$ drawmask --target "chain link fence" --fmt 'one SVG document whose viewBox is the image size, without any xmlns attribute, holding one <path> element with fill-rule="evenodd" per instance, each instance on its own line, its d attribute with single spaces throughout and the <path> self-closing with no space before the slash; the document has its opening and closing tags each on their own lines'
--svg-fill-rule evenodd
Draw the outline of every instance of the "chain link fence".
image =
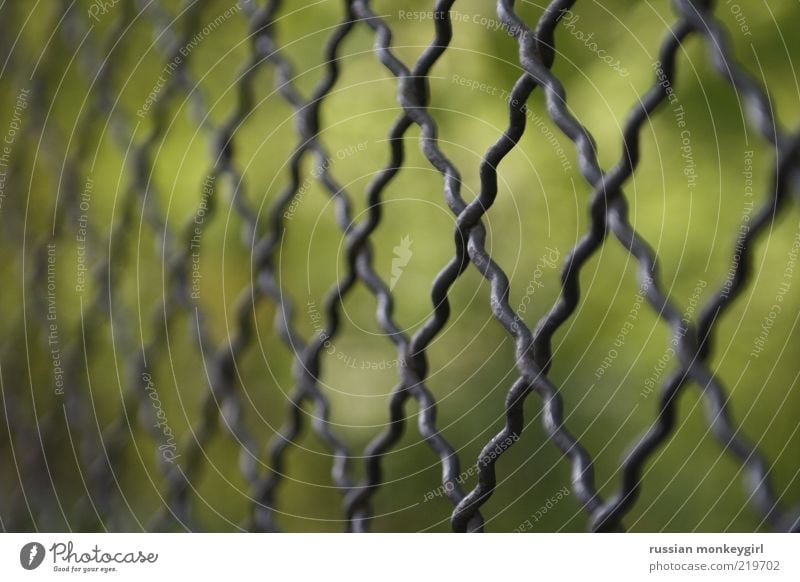
<svg viewBox="0 0 800 582">
<path fill-rule="evenodd" d="M 291 3 L 277 0 L 231 3 L 63 0 L 45 8 L 7 2 L 1 9 L 4 100 L 10 121 L 3 151 L 2 228 L 7 298 L 3 313 L 2 383 L 3 421 L 0 519 L 4 530 L 287 530 L 310 530 L 449 529 L 456 531 L 563 529 L 606 531 L 705 527 L 666 518 L 688 503 L 710 469 L 702 460 L 676 470 L 680 493 L 640 500 L 643 489 L 659 490 L 661 478 L 648 474 L 672 438 L 710 439 L 730 478 L 725 491 L 751 521 L 725 517 L 726 528 L 799 529 L 796 361 L 780 359 L 781 375 L 759 379 L 775 388 L 749 406 L 780 420 L 748 433 L 732 404 L 740 379 L 724 381 L 718 351 L 732 349 L 720 327 L 742 315 L 738 308 L 765 267 L 759 245 L 774 237 L 791 246 L 771 309 L 756 312 L 758 336 L 734 335 L 752 359 L 795 347 L 793 270 L 799 245 L 774 225 L 793 213 L 800 168 L 800 133 L 782 125 L 761 75 L 747 72 L 720 13 L 743 35 L 751 32 L 744 5 L 696 0 L 674 0 L 648 70 L 614 54 L 584 27 L 603 28 L 603 21 L 581 18 L 582 2 L 557 0 L 543 6 L 499 0 L 495 11 L 445 0 L 400 9 L 366 0 Z M 682 101 L 686 84 L 704 87 L 704 75 L 714 75 L 705 103 L 736 99 L 722 123 L 741 123 L 751 149 L 743 161 L 747 204 L 739 224 L 717 223 L 706 232 L 722 266 L 697 282 L 686 309 L 660 273 L 655 256 L 686 251 L 668 239 L 651 246 L 637 225 L 656 198 L 626 196 L 654 150 L 646 135 L 659 115 L 679 134 L 678 155 L 658 157 L 663 174 L 677 174 L 692 194 L 702 179 Z M 555 207 L 573 192 L 578 220 L 566 246 L 532 243 L 513 257 L 502 246 L 515 226 L 491 215 L 509 213 L 506 165 L 521 165 L 525 141 L 547 149 L 548 164 L 567 179 L 542 184 L 536 169 L 513 188 L 513 197 L 542 197 Z M 649 79 L 612 133 L 619 159 L 603 157 L 589 127 L 599 123 L 591 108 L 591 76 L 580 71 L 598 71 L 613 84 Z M 594 456 L 619 436 L 609 428 L 625 424 L 605 403 L 588 413 L 603 430 L 589 434 L 569 388 L 610 402 L 623 389 L 646 421 L 597 471 Z M 449 112 L 476 98 L 492 109 L 489 147 L 453 142 Z M 453 63 L 477 57 L 458 40 L 465 30 L 517 71 L 505 86 L 463 74 Z M 666 356 L 637 367 L 621 363 L 645 317 L 667 330 Z M 578 343 L 599 346 L 594 361 L 562 338 L 593 311 L 609 318 L 603 335 L 584 334 Z M 637 293 L 621 310 L 586 297 L 598 275 Z M 678 407 L 691 396 L 705 413 L 702 430 L 688 426 Z M 607 253 L 617 253 L 637 282 L 595 265 Z M 362 305 L 374 314 L 357 342 L 347 331 Z M 787 66 L 780 92 L 797 109 L 797 82 Z M 469 314 L 479 314 L 481 326 L 440 339 Z M 535 494 L 512 485 L 556 471 Z M 739 181 L 720 190 L 720 206 L 738 204 Z M 585 64 L 570 62 L 560 45 L 577 39 Z M 425 254 L 436 267 L 426 275 L 412 272 L 414 257 Z M 415 238 L 408 219 L 438 236 L 436 244 Z M 486 409 L 484 420 L 454 429 L 461 415 Z M 361 100 L 371 90 L 395 100 L 379 107 Z M 787 338 L 769 337 L 779 317 L 791 325 Z M 519 228 L 523 240 L 537 228 L 523 210 Z M 557 451 L 553 457 L 512 457 L 525 449 Z M 533 276 L 516 271 L 520 253 L 531 262 Z M 348 167 L 371 166 L 346 180 L 337 176 Z M 381 138 L 361 135 L 381 127 L 375 120 L 389 120 Z M 627 7 L 604 18 L 625 24 Z M 459 397 L 465 375 L 478 387 Z M 458 368 L 462 361 L 482 362 L 475 372 Z M 493 499 L 506 486 L 515 501 Z M 362 104 L 378 116 L 360 119 Z M 691 64 L 696 78 L 680 76 Z M 413 200 L 413 212 L 396 208 Z"/>
</svg>

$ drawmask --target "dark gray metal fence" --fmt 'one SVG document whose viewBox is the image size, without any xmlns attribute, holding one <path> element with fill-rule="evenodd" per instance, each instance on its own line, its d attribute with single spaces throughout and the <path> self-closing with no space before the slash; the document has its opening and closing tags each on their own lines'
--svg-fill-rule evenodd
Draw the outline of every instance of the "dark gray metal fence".
<svg viewBox="0 0 800 582">
<path fill-rule="evenodd" d="M 522 73 L 510 93 L 507 129 L 481 160 L 479 195 L 469 203 L 462 197 L 460 172 L 438 146 L 436 123 L 429 113 L 429 72 L 451 42 L 453 0 L 436 1 L 431 44 L 414 64 L 403 63 L 392 49 L 392 31 L 366 0 L 344 0 L 344 19 L 331 32 L 324 50 L 325 74 L 307 98 L 295 87 L 293 66 L 276 42 L 277 17 L 290 4 L 279 0 L 240 3 L 250 31 L 249 54 L 236 84 L 237 106 L 222 123 L 213 124 L 202 94 L 180 50 L 197 33 L 200 2 L 188 1 L 182 9 L 183 32 L 176 33 L 171 16 L 155 2 L 122 0 L 107 16 L 114 21 L 100 47 L 87 19 L 71 1 L 65 0 L 52 29 L 75 48 L 92 102 L 78 121 L 70 157 L 59 157 L 61 136 L 53 134 L 40 142 L 41 154 L 59 161 L 59 200 L 55 201 L 51 234 L 33 243 L 26 274 L 29 288 L 47 288 L 49 245 L 58 244 L 66 222 L 79 219 L 87 152 L 82 137 L 98 112 L 107 119 L 121 150 L 129 153 L 126 193 L 111 232 L 89 231 L 93 239 L 106 241 L 108 252 L 89 272 L 98 285 L 97 295 L 84 305 L 82 335 L 56 356 L 65 386 L 63 417 L 51 413 L 31 426 L 13 422 L 24 394 L 15 391 L 14 345 L 6 345 L 3 363 L 4 409 L 10 444 L 21 472 L 42 472 L 18 494 L 13 513 L 3 517 L 5 530 L 36 528 L 37 496 L 46 496 L 47 443 L 62 434 L 59 426 L 88 427 L 71 447 L 84 466 L 87 494 L 78 508 L 60 507 L 86 528 L 112 527 L 117 462 L 130 444 L 130 426 L 136 422 L 152 436 L 154 448 L 168 446 L 148 389 L 150 363 L 164 356 L 167 325 L 181 313 L 189 317 L 209 378 L 202 415 L 182 449 L 184 461 L 175 465 L 161 457 L 163 509 L 143 526 L 157 531 L 176 521 L 190 530 L 203 528 L 192 519 L 193 481 L 205 464 L 204 450 L 213 439 L 231 439 L 239 450 L 239 467 L 255 499 L 246 529 L 272 532 L 288 452 L 308 417 L 301 409 L 309 403 L 314 411 L 311 428 L 333 454 L 332 476 L 342 496 L 348 531 L 369 530 L 372 500 L 384 480 L 383 459 L 409 427 L 404 405 L 411 400 L 420 407 L 418 432 L 441 461 L 442 485 L 453 506 L 451 522 L 454 531 L 482 531 L 481 508 L 494 493 L 497 460 L 516 441 L 524 426 L 523 403 L 532 394 L 542 402 L 544 429 L 571 464 L 571 490 L 586 511 L 591 531 L 625 530 L 625 516 L 636 501 L 645 463 L 676 430 L 676 397 L 685 390 L 699 390 L 706 405 L 708 426 L 722 448 L 739 461 L 750 503 L 777 531 L 800 529 L 799 511 L 782 507 L 772 485 L 768 462 L 742 433 L 727 409 L 727 390 L 709 366 L 717 321 L 748 284 L 753 244 L 788 205 L 800 171 L 800 134 L 780 128 L 764 87 L 737 64 L 710 1 L 674 0 L 675 22 L 665 34 L 652 87 L 631 110 L 622 134 L 622 156 L 611 169 L 600 168 L 592 136 L 570 111 L 564 87 L 554 73 L 557 23 L 576 0 L 551 1 L 535 25 L 519 18 L 512 0 L 497 2 L 497 17 L 517 39 Z M 729 277 L 703 308 L 696 324 L 686 326 L 659 279 L 655 253 L 629 222 L 624 186 L 639 165 L 641 132 L 651 113 L 667 102 L 682 44 L 691 36 L 701 37 L 716 71 L 741 98 L 750 127 L 775 151 L 770 192 L 740 235 L 732 255 Z M 641 287 L 649 307 L 672 328 L 680 365 L 658 389 L 658 414 L 622 463 L 621 485 L 606 499 L 598 493 L 589 454 L 565 424 L 562 397 L 549 375 L 554 335 L 575 312 L 581 297 L 578 274 L 603 245 L 619 245 L 637 261 Z M 485 247 L 486 230 L 482 221 L 498 194 L 497 168 L 525 133 L 527 99 L 537 89 L 545 94 L 549 119 L 573 142 L 581 174 L 592 189 L 589 228 L 563 261 L 560 297 L 534 329 L 527 328 L 508 303 L 509 281 Z M 472 491 L 461 490 L 459 456 L 437 428 L 436 403 L 425 382 L 429 373 L 426 351 L 451 317 L 449 290 L 467 269 L 476 269 L 491 285 L 491 313 L 514 340 L 517 376 L 506 398 L 505 427 L 487 443 L 478 461 L 479 479 Z M 216 344 L 207 328 L 207 315 L 192 296 L 191 253 L 194 219 L 215 220 L 217 196 L 204 196 L 183 228 L 173 228 L 156 205 L 152 173 L 156 146 L 169 124 L 169 103 L 185 99 L 214 152 L 207 188 L 214 193 L 222 181 L 233 186 L 232 204 L 244 224 L 254 283 L 238 297 L 236 327 L 228 339 Z M 383 221 L 382 194 L 404 165 L 405 135 L 417 125 L 423 154 L 443 179 L 445 202 L 455 218 L 454 254 L 429 291 L 433 315 L 410 338 L 394 320 L 392 292 L 373 267 L 371 236 Z M 387 133 L 392 158 L 368 186 L 366 218 L 354 222 L 350 193 L 337 182 L 324 162 L 331 157 L 320 137 L 320 107 L 339 79 L 339 48 L 359 27 L 375 34 L 374 55 L 397 80 L 397 99 L 403 110 Z M 390 421 L 364 452 L 364 480 L 354 478 L 354 455 L 330 428 L 329 402 L 319 380 L 325 343 L 338 335 L 343 300 L 362 283 L 379 302 L 378 322 L 397 350 L 399 380 L 390 398 Z M 140 211 L 168 266 L 168 287 L 150 315 L 159 334 L 142 347 L 124 354 L 129 374 L 123 408 L 110 426 L 92 427 L 91 390 L 79 372 L 109 318 L 134 317 L 115 307 L 115 289 L 131 264 L 123 241 L 132 234 Z M 324 330 L 306 339 L 293 327 L 293 307 L 276 275 L 276 254 L 288 224 L 284 216 L 301 188 L 300 166 L 307 157 L 322 167 L 320 182 L 330 195 L 346 245 L 345 272 L 324 300 Z M 277 90 L 294 111 L 297 142 L 289 161 L 286 182 L 264 221 L 242 194 L 250 184 L 236 163 L 236 134 L 256 100 L 255 73 L 266 66 L 277 72 Z M 243 421 L 236 361 L 254 340 L 251 315 L 262 301 L 277 304 L 276 330 L 295 356 L 294 385 L 284 426 L 270 441 L 262 470 L 257 445 Z M 134 18 L 150 19 L 170 74 L 149 113 L 155 121 L 145 141 L 130 143 L 135 117 L 116 101 L 111 80 L 121 54 L 114 47 Z M 59 79 L 44 58 L 33 73 L 28 134 L 34 136 L 50 114 L 45 85 Z M 5 29 L 5 79 L 24 68 Z M 12 339 L 31 322 L 20 321 L 8 327 Z M 48 331 L 47 305 L 42 302 L 40 326 Z M 18 447 L 21 442 L 39 442 L 42 446 Z M 40 293 L 29 301 L 46 301 Z"/>
</svg>

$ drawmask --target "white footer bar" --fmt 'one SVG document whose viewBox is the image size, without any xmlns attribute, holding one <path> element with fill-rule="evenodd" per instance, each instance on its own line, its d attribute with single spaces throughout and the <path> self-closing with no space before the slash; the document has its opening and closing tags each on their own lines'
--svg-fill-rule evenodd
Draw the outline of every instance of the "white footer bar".
<svg viewBox="0 0 800 582">
<path fill-rule="evenodd" d="M 504 534 L 475 535 L 429 534 L 87 534 L 0 534 L 0 580 L 104 580 L 115 581 L 170 580 L 169 576 L 182 577 L 184 582 L 196 580 L 280 580 L 364 582 L 426 582 L 430 580 L 505 582 L 553 579 L 599 581 L 741 580 L 754 581 L 800 580 L 800 537 L 787 534 Z"/>
</svg>

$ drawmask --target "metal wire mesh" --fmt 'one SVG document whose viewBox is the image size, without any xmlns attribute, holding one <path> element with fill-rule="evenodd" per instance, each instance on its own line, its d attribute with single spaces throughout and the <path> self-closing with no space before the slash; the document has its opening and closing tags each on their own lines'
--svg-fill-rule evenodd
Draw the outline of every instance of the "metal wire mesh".
<svg viewBox="0 0 800 582">
<path fill-rule="evenodd" d="M 558 23 L 577 1 L 552 0 L 533 26 L 518 15 L 513 0 L 498 1 L 496 18 L 518 43 L 519 78 L 508 93 L 508 125 L 480 162 L 478 195 L 467 201 L 460 172 L 440 147 L 437 124 L 430 110 L 430 73 L 452 41 L 454 0 L 438 0 L 433 8 L 431 42 L 412 65 L 403 61 L 393 44 L 392 29 L 367 0 L 344 0 L 341 21 L 330 29 L 323 53 L 321 77 L 306 97 L 298 87 L 296 69 L 276 39 L 282 16 L 293 8 L 281 0 L 243 1 L 233 10 L 247 23 L 246 55 L 231 89 L 235 104 L 221 122 L 213 120 L 201 80 L 192 76 L 186 49 L 208 24 L 199 17 L 202 3 L 189 0 L 174 13 L 149 0 L 91 3 L 88 12 L 108 19 L 103 29 L 85 17 L 85 8 L 64 0 L 48 25 L 51 43 L 63 43 L 75 56 L 86 95 L 74 127 L 64 131 L 49 123 L 54 85 L 65 78 L 50 50 L 28 63 L 13 46 L 12 17 L 3 24 L 4 75 L 31 89 L 23 137 L 52 170 L 57 195 L 48 214 L 53 221 L 34 238 L 25 228 L 27 209 L 7 209 L 3 228 L 9 240 L 23 240 L 22 310 L 18 321 L 6 326 L 2 371 L 5 432 L 19 474 L 10 511 L 1 516 L 4 530 L 48 527 L 40 515 L 57 511 L 72 529 L 120 529 L 119 507 L 137 505 L 119 486 L 126 457 L 134 449 L 132 433 L 143 431 L 156 451 L 160 510 L 135 526 L 151 530 L 203 528 L 192 507 L 205 502 L 194 486 L 210 465 L 207 450 L 219 441 L 235 446 L 238 468 L 252 501 L 239 529 L 274 532 L 291 452 L 307 424 L 332 458 L 331 473 L 347 531 L 369 531 L 374 501 L 386 479 L 386 455 L 398 446 L 409 424 L 408 403 L 418 406 L 417 432 L 440 462 L 442 489 L 452 505 L 453 531 L 483 531 L 481 510 L 497 488 L 497 462 L 518 441 L 526 424 L 524 402 L 534 393 L 542 405 L 541 426 L 570 464 L 570 490 L 583 508 L 591 531 L 619 531 L 639 495 L 645 464 L 678 429 L 677 397 L 693 387 L 701 392 L 710 431 L 722 449 L 742 466 L 742 479 L 751 507 L 777 531 L 800 530 L 800 515 L 775 490 L 770 463 L 742 433 L 728 407 L 729 395 L 711 364 L 716 324 L 751 280 L 753 245 L 788 208 L 800 167 L 800 133 L 781 128 L 761 82 L 738 65 L 710 1 L 675 0 L 675 21 L 664 34 L 652 87 L 632 107 L 622 132 L 621 157 L 608 171 L 601 168 L 594 139 L 570 109 L 564 87 L 555 72 Z M 701 38 L 716 72 L 742 100 L 749 125 L 774 152 L 773 180 L 762 203 L 738 235 L 727 280 L 710 296 L 695 322 L 688 324 L 659 278 L 655 252 L 630 223 L 624 187 L 640 164 L 640 135 L 652 115 L 669 100 L 681 51 L 689 37 Z M 554 336 L 579 309 L 581 271 L 603 246 L 618 245 L 637 263 L 640 288 L 647 305 L 670 327 L 679 365 L 661 384 L 653 423 L 621 462 L 619 486 L 601 495 L 590 454 L 568 427 L 559 385 L 550 377 Z M 485 219 L 498 197 L 498 168 L 528 132 L 530 97 L 537 89 L 545 95 L 545 114 L 573 145 L 580 174 L 591 188 L 588 229 L 563 260 L 559 298 L 536 325 L 528 327 L 509 304 L 510 280 L 487 246 Z M 477 484 L 466 492 L 462 487 L 459 454 L 437 426 L 437 402 L 429 386 L 429 349 L 451 318 L 451 288 L 472 268 L 486 280 L 491 291 L 487 308 L 513 341 L 515 376 L 505 399 L 504 427 L 485 444 L 477 460 Z M 382 204 L 386 190 L 403 167 L 414 127 L 422 154 L 442 179 L 444 202 L 454 218 L 453 257 L 421 294 L 430 294 L 431 316 L 411 334 L 396 321 L 392 286 L 374 268 L 373 233 L 392 218 Z M 337 182 L 328 162 L 332 155 L 323 140 L 321 111 L 340 77 L 340 50 L 354 34 L 373 34 L 375 58 L 395 80 L 400 113 L 387 133 L 388 161 L 365 189 L 366 210 L 356 216 L 351 188 Z M 340 331 L 346 301 L 360 285 L 377 301 L 376 322 L 396 352 L 398 380 L 389 397 L 387 423 L 361 453 L 352 450 L 331 418 L 331 400 L 321 377 L 327 348 Z M 309 338 L 295 327 L 295 309 L 277 268 L 293 202 L 303 195 L 302 166 L 310 161 L 330 199 L 343 240 L 344 265 L 321 305 L 322 326 Z M 98 116 L 103 118 L 125 161 L 113 224 L 105 231 L 86 221 L 84 236 L 96 242 L 85 263 L 95 293 L 81 296 L 78 330 L 73 337 L 58 336 L 49 290 L 56 246 L 72 235 L 64 225 L 81 221 L 87 196 L 85 178 L 94 163 L 89 137 Z M 284 423 L 263 447 L 245 420 L 239 365 L 246 350 L 261 342 L 254 324 L 263 305 L 273 306 L 275 332 L 293 355 L 293 389 L 286 395 Z M 237 162 L 237 138 L 261 96 L 258 73 L 266 69 L 274 76 L 274 90 L 290 109 L 297 139 L 280 178 L 283 188 L 261 209 L 245 193 L 259 188 Z M 250 261 L 251 280 L 234 300 L 235 317 L 223 334 L 209 328 L 207 308 L 193 295 L 193 252 L 200 236 L 198 225 L 229 220 L 232 213 L 241 221 L 241 256 Z M 170 109 L 176 102 L 186 109 L 212 155 L 193 211 L 179 222 L 160 208 L 156 174 L 161 140 L 174 121 Z M 193 343 L 206 379 L 201 412 L 180 444 L 181 463 L 169 457 L 177 441 L 153 399 L 152 366 L 169 355 L 171 340 Z M 126 66 L 120 43 L 127 30 L 146 21 L 168 74 L 146 111 L 151 122 L 143 139 L 134 139 L 141 121 L 116 95 L 115 74 Z M 120 296 L 133 268 L 131 240 L 154 239 L 162 267 L 162 289 L 148 313 L 131 309 Z M 43 414 L 27 410 L 23 365 L 16 356 L 21 337 L 29 347 L 50 354 L 62 407 Z M 119 361 L 119 408 L 108 424 L 95 411 L 96 392 L 84 371 L 88 358 L 100 350 L 107 325 L 112 324 L 113 358 Z M 56 494 L 53 452 L 67 439 L 77 467 L 82 494 Z M 184 319 L 190 330 L 181 340 L 170 339 L 171 328 Z M 148 340 L 133 333 L 144 318 L 154 330 Z M 23 189 L 24 171 L 12 172 L 9 183 Z"/>
</svg>

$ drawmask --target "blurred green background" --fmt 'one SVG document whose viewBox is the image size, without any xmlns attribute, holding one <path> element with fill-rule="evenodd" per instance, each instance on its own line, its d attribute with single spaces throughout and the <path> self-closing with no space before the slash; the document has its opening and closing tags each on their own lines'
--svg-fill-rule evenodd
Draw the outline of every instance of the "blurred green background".
<svg viewBox="0 0 800 582">
<path fill-rule="evenodd" d="M 159 333 L 158 305 L 167 284 L 161 244 L 136 204 L 130 228 L 117 231 L 136 150 L 163 114 L 166 130 L 152 145 L 149 203 L 177 234 L 193 220 L 212 161 L 211 135 L 192 118 L 184 89 L 137 117 L 168 61 L 155 44 L 153 19 L 124 0 L 114 5 L 78 1 L 64 22 L 59 2 L 0 4 L 3 57 L 0 132 L 11 126 L 21 89 L 33 92 L 11 149 L 0 216 L 3 416 L 0 420 L 0 516 L 6 529 L 99 528 L 87 515 L 81 437 L 120 419 L 121 393 L 132 388 L 130 363 L 137 347 Z M 768 194 L 775 153 L 745 122 L 741 98 L 712 70 L 703 41 L 693 37 L 683 47 L 675 89 L 689 132 L 694 176 L 686 176 L 682 130 L 669 106 L 659 109 L 642 132 L 642 162 L 626 187 L 632 223 L 658 253 L 664 286 L 682 312 L 721 285 L 729 269 L 738 226 L 752 201 L 758 207 Z M 555 336 L 551 378 L 561 389 L 568 426 L 594 458 L 597 487 L 606 498 L 618 487 L 620 459 L 654 419 L 657 403 L 646 387 L 673 369 L 667 326 L 644 304 L 622 346 L 612 344 L 637 303 L 636 262 L 611 238 L 581 273 L 581 306 Z M 799 283 L 793 279 L 758 357 L 751 354 L 782 283 L 800 223 L 791 205 L 756 244 L 752 282 L 717 326 L 713 368 L 729 391 L 732 415 L 770 462 L 777 493 L 788 508 L 800 500 L 797 374 Z M 521 317 L 532 328 L 559 296 L 559 265 L 586 228 L 590 189 L 579 174 L 572 144 L 546 115 L 540 90 L 530 99 L 528 132 L 499 168 L 500 195 L 485 217 L 488 249 L 511 278 L 511 307 L 527 304 Z M 595 137 L 604 169 L 621 156 L 621 127 L 627 113 L 653 82 L 658 46 L 675 16 L 668 1 L 623 2 L 578 2 L 568 26 L 558 25 L 555 71 L 567 90 L 569 107 Z M 438 425 L 468 470 L 489 438 L 502 427 L 505 395 L 515 377 L 512 342 L 489 310 L 488 286 L 471 266 L 451 290 L 452 318 L 431 347 L 429 387 L 438 401 Z M 432 71 L 430 112 L 438 124 L 441 148 L 461 171 L 467 200 L 477 192 L 479 161 L 507 124 L 506 94 L 520 74 L 515 40 L 497 26 L 492 3 L 456 1 L 453 42 Z M 740 464 L 707 432 L 700 391 L 692 384 L 679 399 L 679 430 L 647 465 L 641 497 L 625 521 L 632 531 L 753 531 L 767 528 L 745 498 Z M 453 255 L 453 217 L 444 202 L 442 178 L 419 151 L 417 127 L 407 133 L 406 164 L 384 193 L 384 219 L 372 237 L 375 269 L 388 282 L 403 238 L 410 255 L 394 285 L 397 322 L 412 334 L 430 314 L 431 280 Z M 373 54 L 374 34 L 362 23 L 343 43 L 340 78 L 322 105 L 321 140 L 332 155 L 330 170 L 350 196 L 356 221 L 364 220 L 364 188 L 390 158 L 386 135 L 398 115 L 397 82 Z M 357 456 L 388 420 L 388 394 L 396 383 L 395 350 L 375 322 L 376 299 L 360 283 L 346 299 L 333 354 L 323 356 L 321 385 L 331 404 L 331 429 Z M 276 266 L 283 290 L 296 306 L 293 323 L 304 338 L 320 330 L 313 310 L 344 271 L 343 239 L 330 197 L 312 174 L 314 160 L 307 155 L 299 178 L 305 189 L 287 223 Z M 109 234 L 116 245 L 113 327 L 106 318 L 92 328 L 84 359 L 65 390 L 85 393 L 84 424 L 66 430 L 48 342 L 46 277 L 34 271 L 54 223 L 54 203 L 63 214 L 55 267 L 59 345 L 63 353 L 83 353 L 85 320 L 99 289 L 90 276 L 84 292 L 76 292 L 79 222 L 59 203 L 71 178 L 80 192 L 91 179 L 87 260 L 90 267 L 107 260 Z M 720 3 L 715 12 L 729 30 L 736 56 L 769 90 L 779 123 L 789 128 L 800 122 L 795 59 L 800 52 L 792 27 L 800 18 L 800 4 Z M 276 69 L 267 62 L 255 69 L 253 107 L 234 137 L 234 163 L 244 177 L 243 195 L 262 220 L 289 179 L 286 162 L 298 142 L 291 106 L 275 91 Z M 541 429 L 540 401 L 534 394 L 526 403 L 527 429 L 498 463 L 498 488 L 483 509 L 487 531 L 514 531 L 569 482 L 569 465 Z M 237 328 L 236 299 L 251 282 L 251 243 L 231 202 L 232 184 L 221 179 L 212 196 L 216 208 L 202 224 L 199 300 L 214 344 L 220 346 Z M 374 497 L 374 531 L 448 531 L 451 505 L 444 497 L 424 498 L 440 485 L 441 466 L 416 429 L 416 405 L 409 403 L 406 436 L 384 461 L 386 483 Z M 262 455 L 286 415 L 286 395 L 292 388 L 292 352 L 274 331 L 275 303 L 261 300 L 251 318 L 257 332 L 237 361 L 244 420 Z M 246 16 L 230 0 L 212 0 L 195 11 L 193 35 L 216 20 L 215 28 L 188 51 L 187 67 L 216 127 L 237 107 L 237 82 L 250 54 Z M 308 426 L 287 455 L 286 477 L 278 491 L 278 526 L 289 531 L 342 531 L 341 497 L 332 484 L 330 455 Z M 188 315 L 183 311 L 167 325 L 167 341 L 149 366 L 166 416 L 180 444 L 190 438 L 209 387 Z M 207 530 L 235 530 L 251 512 L 250 489 L 237 467 L 238 447 L 223 429 L 211 441 L 193 478 L 192 507 L 197 523 Z M 284 2 L 273 32 L 296 74 L 293 83 L 306 99 L 323 74 L 322 46 L 343 15 L 343 1 Z M 109 529 L 138 530 L 159 509 L 163 487 L 151 438 L 135 421 L 118 467 L 119 491 L 107 491 L 115 509 Z M 433 37 L 433 22 L 413 13 L 431 10 L 431 2 L 372 2 L 392 29 L 394 52 L 410 66 Z M 583 531 L 587 518 L 571 493 L 535 522 L 533 531 Z M 92 53 L 114 62 L 110 79 L 116 113 L 100 108 L 81 58 Z M 192 24 L 177 1 L 163 2 L 178 36 Z M 70 18 L 81 22 L 88 32 L 79 49 L 61 33 Z M 129 148 L 114 138 L 113 120 L 120 114 L 130 122 Z M 544 9 L 540 3 L 519 2 L 519 14 L 532 25 Z M 598 372 L 613 347 L 617 353 L 608 369 Z M 752 197 L 743 173 L 752 166 Z"/>
</svg>

